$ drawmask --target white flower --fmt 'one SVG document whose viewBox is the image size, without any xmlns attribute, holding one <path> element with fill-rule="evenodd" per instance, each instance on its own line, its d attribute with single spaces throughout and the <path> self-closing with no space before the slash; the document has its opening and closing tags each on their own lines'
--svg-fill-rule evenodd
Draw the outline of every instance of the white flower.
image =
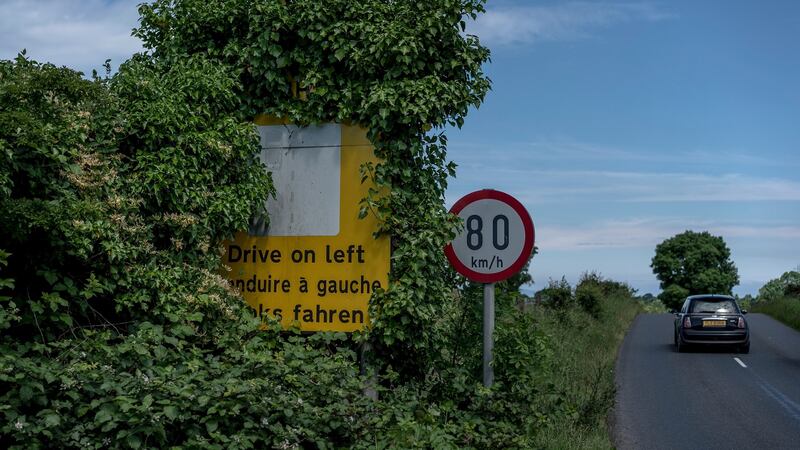
<svg viewBox="0 0 800 450">
<path fill-rule="evenodd" d="M 24 426 L 24 425 L 19 418 L 18 418 L 14 425 L 17 430 L 21 430 Z"/>
<path fill-rule="evenodd" d="M 262 417 L 261 422 L 262 426 L 268 426 L 269 424 L 269 422 L 267 418 L 266 417 Z"/>
</svg>

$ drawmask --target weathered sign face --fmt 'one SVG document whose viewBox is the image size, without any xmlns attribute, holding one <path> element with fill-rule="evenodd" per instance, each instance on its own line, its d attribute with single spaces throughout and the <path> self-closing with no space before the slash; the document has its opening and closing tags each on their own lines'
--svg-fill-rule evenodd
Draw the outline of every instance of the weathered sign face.
<svg viewBox="0 0 800 450">
<path fill-rule="evenodd" d="M 280 319 L 285 328 L 295 323 L 304 331 L 356 331 L 368 325 L 369 318 L 367 309 L 369 298 L 376 289 L 387 288 L 390 251 L 389 237 L 373 238 L 379 224 L 373 215 L 358 219 L 359 203 L 372 185 L 369 180 L 361 184 L 360 166 L 367 162 L 378 162 L 362 128 L 339 124 L 300 127 L 261 117 L 256 121 L 261 137 L 262 150 L 261 158 L 272 175 L 278 195 L 265 204 L 270 222 L 253 221 L 248 233 L 240 233 L 227 245 L 224 261 L 231 269 L 228 276 L 233 287 L 238 289 L 259 316 L 272 315 Z"/>
</svg>

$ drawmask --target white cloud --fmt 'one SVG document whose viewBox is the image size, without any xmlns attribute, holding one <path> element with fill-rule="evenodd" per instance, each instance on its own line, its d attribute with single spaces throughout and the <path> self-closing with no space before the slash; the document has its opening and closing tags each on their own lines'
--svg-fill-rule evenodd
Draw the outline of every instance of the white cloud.
<svg viewBox="0 0 800 450">
<path fill-rule="evenodd" d="M 458 176 L 453 186 L 469 188 L 462 180 L 477 179 L 492 179 L 500 182 L 497 188 L 509 189 L 530 203 L 548 203 L 568 201 L 663 203 L 800 201 L 800 178 L 787 169 L 800 167 L 800 159 L 795 153 L 787 153 L 779 158 L 766 156 L 764 152 L 695 149 L 687 150 L 654 151 L 650 149 L 634 150 L 576 141 L 568 138 L 559 138 L 522 142 L 504 143 L 502 147 L 490 142 L 453 142 L 450 146 L 450 155 L 458 165 Z"/>
<path fill-rule="evenodd" d="M 550 186 L 545 191 L 537 190 L 553 197 L 552 200 L 561 200 L 563 196 L 595 198 L 601 196 L 610 201 L 625 202 L 725 202 L 760 201 L 800 201 L 800 182 L 786 179 L 757 177 L 734 173 L 730 174 L 665 173 L 651 172 L 624 172 L 581 170 L 571 171 L 527 171 L 526 177 L 531 176 Z"/>
<path fill-rule="evenodd" d="M 131 29 L 137 26 L 138 16 L 137 6 L 142 0 L 119 0 L 115 1 L 91 0 L 53 0 L 35 1 L 12 0 L 0 2 L 0 58 L 11 59 L 24 48 L 28 56 L 40 62 L 50 62 L 60 66 L 64 65 L 90 74 L 92 67 L 99 70 L 105 59 L 110 58 L 116 67 L 134 53 L 142 49 L 141 41 L 131 36 Z"/>
<path fill-rule="evenodd" d="M 663 240 L 689 229 L 696 231 L 707 231 L 728 240 L 743 238 L 774 239 L 792 241 L 800 240 L 800 226 L 774 225 L 740 225 L 721 223 L 707 220 L 687 219 L 654 219 L 635 219 L 620 221 L 603 221 L 588 223 L 577 226 L 554 225 L 537 227 L 537 244 L 543 251 L 564 250 L 580 250 L 609 248 L 638 247 L 653 248 Z"/>
<path fill-rule="evenodd" d="M 589 201 L 655 203 L 675 202 L 684 203 L 711 202 L 729 202 L 800 201 L 800 181 L 786 178 L 753 176 L 736 173 L 721 174 L 695 173 L 678 173 L 647 171 L 633 171 L 537 169 L 529 167 L 543 167 L 520 160 L 515 164 L 499 164 L 488 167 L 484 164 L 461 164 L 459 168 L 459 179 L 490 179 L 499 181 L 498 189 L 512 190 L 523 202 L 532 204 Z M 452 192 L 457 196 L 459 192 Z"/>
<path fill-rule="evenodd" d="M 758 149 L 747 152 L 727 149 L 675 149 L 668 151 L 655 151 L 648 149 L 631 150 L 608 145 L 582 142 L 568 137 L 558 137 L 516 142 L 512 141 L 504 142 L 502 150 L 497 150 L 493 142 L 459 141 L 455 140 L 450 143 L 451 152 L 458 155 L 459 162 L 469 164 L 480 163 L 490 156 L 493 161 L 514 162 L 516 166 L 521 160 L 528 164 L 539 164 L 556 161 L 577 165 L 584 163 L 611 162 L 662 163 L 700 165 L 706 165 L 718 168 L 720 164 L 746 166 L 773 167 L 800 167 L 800 152 L 785 153 L 781 158 L 769 157 Z"/>
<path fill-rule="evenodd" d="M 662 11 L 652 3 L 571 2 L 543 6 L 525 6 L 490 9 L 475 22 L 469 24 L 467 32 L 479 36 L 483 43 L 500 45 L 546 41 L 570 41 L 589 37 L 592 30 L 611 26 L 617 23 L 636 21 L 656 21 L 674 17 Z"/>
</svg>

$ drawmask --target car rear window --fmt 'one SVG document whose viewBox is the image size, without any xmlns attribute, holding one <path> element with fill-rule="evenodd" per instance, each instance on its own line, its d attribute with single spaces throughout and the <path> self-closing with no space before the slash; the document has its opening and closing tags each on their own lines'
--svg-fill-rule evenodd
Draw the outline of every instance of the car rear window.
<svg viewBox="0 0 800 450">
<path fill-rule="evenodd" d="M 692 301 L 690 309 L 690 313 L 705 313 L 734 314 L 739 312 L 734 300 L 724 299 L 697 299 Z"/>
</svg>

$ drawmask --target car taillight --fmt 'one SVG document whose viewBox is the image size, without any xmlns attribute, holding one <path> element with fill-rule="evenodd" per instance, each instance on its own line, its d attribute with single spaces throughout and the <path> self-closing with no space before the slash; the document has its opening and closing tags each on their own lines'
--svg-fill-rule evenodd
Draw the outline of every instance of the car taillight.
<svg viewBox="0 0 800 450">
<path fill-rule="evenodd" d="M 683 323 L 683 327 L 686 328 L 691 328 L 692 326 L 691 320 L 690 317 L 686 316 L 684 319 Z"/>
<path fill-rule="evenodd" d="M 744 327 L 745 329 L 745 322 L 742 316 L 738 318 L 737 328 L 743 329 Z"/>
</svg>

